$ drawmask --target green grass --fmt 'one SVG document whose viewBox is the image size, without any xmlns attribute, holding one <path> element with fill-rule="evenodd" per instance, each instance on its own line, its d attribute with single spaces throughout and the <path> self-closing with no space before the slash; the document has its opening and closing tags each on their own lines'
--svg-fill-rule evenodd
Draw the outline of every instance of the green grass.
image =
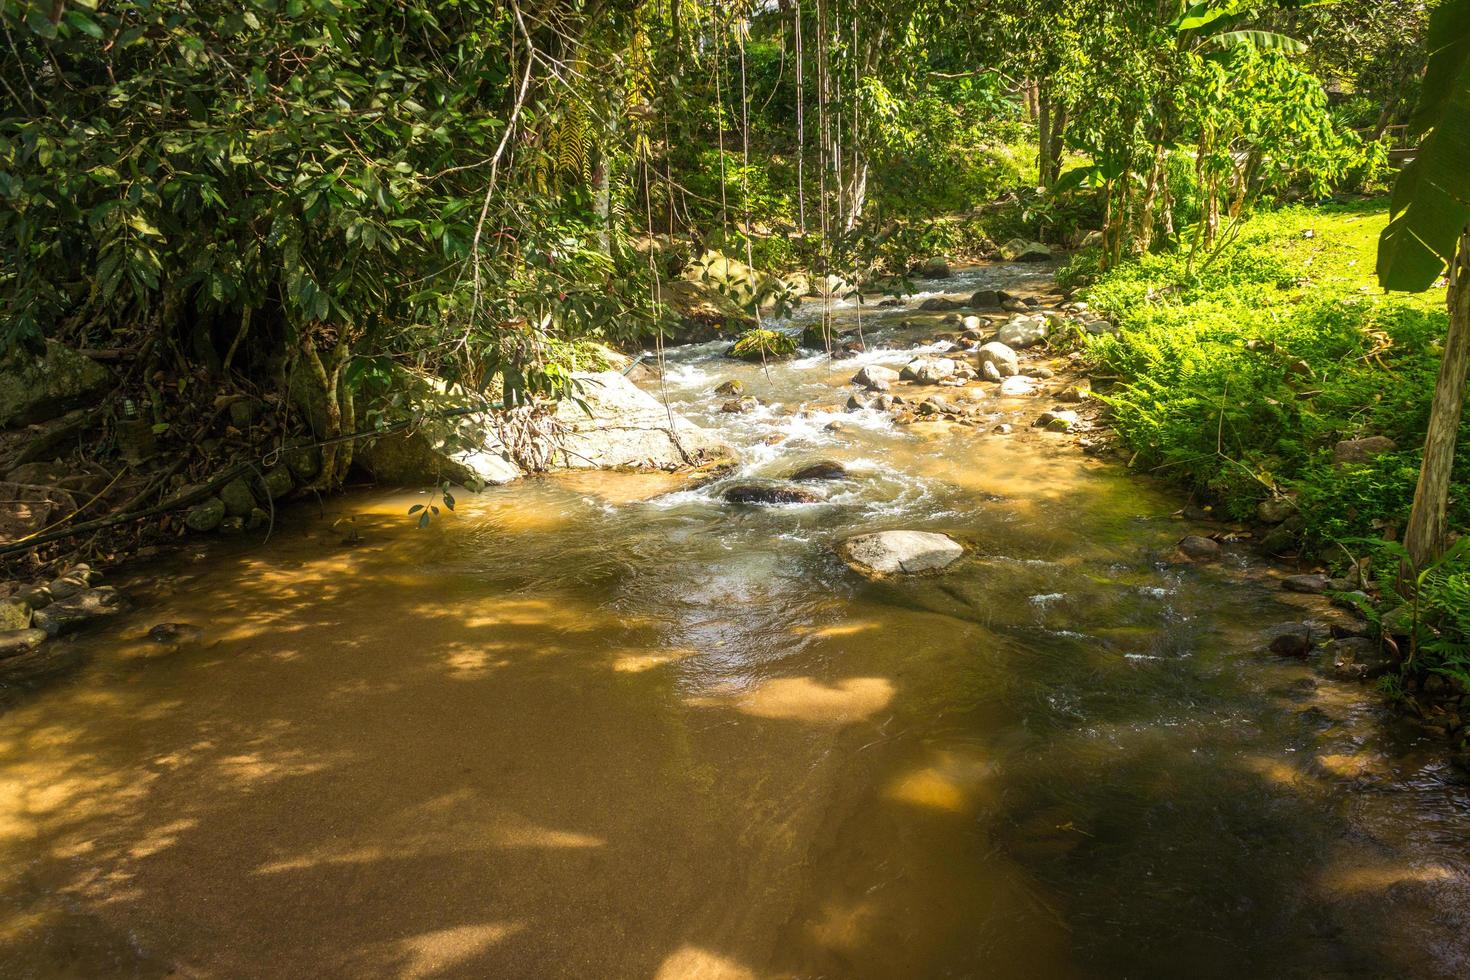
<svg viewBox="0 0 1470 980">
<path fill-rule="evenodd" d="M 1378 236 L 1388 219 L 1384 201 L 1347 205 L 1287 208 L 1255 217 L 1246 225 L 1239 242 L 1212 264 L 1189 277 L 1182 254 L 1149 255 L 1097 276 L 1093 253 L 1081 255 L 1062 275 L 1063 282 L 1096 276 L 1078 297 L 1114 317 L 1123 329 L 1119 336 L 1087 340 L 1084 351 L 1094 371 L 1120 379 L 1109 395 L 1114 426 L 1140 468 L 1174 478 L 1219 503 L 1232 517 L 1249 518 L 1260 500 L 1274 490 L 1298 495 L 1304 520 L 1303 543 L 1309 553 L 1342 556 L 1335 543 L 1347 537 L 1389 535 L 1407 519 L 1447 317 L 1442 288 L 1419 294 L 1384 294 L 1373 276 Z M 1386 435 L 1400 447 L 1366 465 L 1334 466 L 1332 450 L 1337 440 Z M 1464 428 L 1452 495 L 1451 523 L 1463 529 L 1470 513 L 1470 431 Z"/>
</svg>

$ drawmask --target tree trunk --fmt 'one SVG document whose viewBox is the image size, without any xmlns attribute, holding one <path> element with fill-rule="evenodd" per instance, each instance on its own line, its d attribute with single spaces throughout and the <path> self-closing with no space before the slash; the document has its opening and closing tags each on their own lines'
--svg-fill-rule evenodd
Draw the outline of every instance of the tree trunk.
<svg viewBox="0 0 1470 980">
<path fill-rule="evenodd" d="M 1052 106 L 1044 83 L 1038 83 L 1038 123 L 1037 178 L 1039 186 L 1045 187 L 1049 186 L 1047 178 L 1049 168 L 1048 161 L 1050 155 L 1052 124 Z"/>
<path fill-rule="evenodd" d="M 1465 394 L 1467 369 L 1470 365 L 1470 227 L 1460 237 L 1457 256 L 1451 266 L 1447 298 L 1450 320 L 1442 362 L 1433 398 L 1421 469 L 1404 543 L 1417 569 L 1422 569 L 1441 555 L 1446 547 L 1448 494 Z"/>
</svg>

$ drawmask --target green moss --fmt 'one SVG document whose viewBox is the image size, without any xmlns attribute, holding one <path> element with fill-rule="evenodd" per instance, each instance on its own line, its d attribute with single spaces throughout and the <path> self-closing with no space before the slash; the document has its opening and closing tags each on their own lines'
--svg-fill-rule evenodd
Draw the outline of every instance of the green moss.
<svg viewBox="0 0 1470 980">
<path fill-rule="evenodd" d="M 799 348 L 796 339 L 787 334 L 771 330 L 757 328 L 746 331 L 727 352 L 727 356 L 754 362 L 785 359 L 795 355 Z"/>
</svg>

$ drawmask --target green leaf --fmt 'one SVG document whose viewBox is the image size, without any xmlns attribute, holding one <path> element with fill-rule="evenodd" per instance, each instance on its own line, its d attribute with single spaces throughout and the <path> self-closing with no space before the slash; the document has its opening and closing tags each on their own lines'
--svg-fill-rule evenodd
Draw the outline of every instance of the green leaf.
<svg viewBox="0 0 1470 980">
<path fill-rule="evenodd" d="M 1431 13 L 1427 36 L 1429 59 L 1424 78 L 1421 97 L 1409 124 L 1411 134 L 1419 135 L 1438 125 L 1444 119 L 1457 85 L 1463 89 L 1467 67 L 1470 63 L 1470 3 L 1465 0 L 1445 0 Z"/>
<path fill-rule="evenodd" d="M 1307 51 L 1307 46 L 1294 38 L 1271 31 L 1259 30 L 1235 30 L 1216 35 L 1210 39 L 1211 46 L 1226 47 L 1240 45 L 1248 46 L 1265 51 L 1278 51 L 1290 54 L 1298 54 Z"/>
</svg>

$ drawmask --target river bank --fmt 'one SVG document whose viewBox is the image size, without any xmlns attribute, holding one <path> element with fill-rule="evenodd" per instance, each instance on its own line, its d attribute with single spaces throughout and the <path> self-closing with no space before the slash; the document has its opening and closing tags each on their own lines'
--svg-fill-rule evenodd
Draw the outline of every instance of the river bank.
<svg viewBox="0 0 1470 980">
<path fill-rule="evenodd" d="M 713 977 L 985 975 L 1462 974 L 1470 912 L 1466 794 L 1436 743 L 1364 691 L 1299 659 L 1267 654 L 1272 627 L 1318 610 L 1230 541 L 1203 564 L 1178 554 L 1180 539 L 1203 531 L 1166 487 L 1075 446 L 1085 435 L 1030 424 L 1055 405 L 1039 395 L 988 395 L 972 426 L 944 419 L 896 425 L 889 411 L 846 408 L 854 373 L 929 356 L 948 312 L 862 311 L 865 351 L 840 363 L 816 356 L 762 366 L 731 361 L 718 343 L 667 351 L 660 386 L 675 410 L 741 449 L 740 466 L 710 482 L 663 474 L 567 473 L 484 490 L 420 530 L 405 515 L 425 494 L 360 491 L 285 512 L 269 542 L 195 538 L 182 553 L 117 575 L 136 608 L 71 641 L 75 669 L 10 701 L 0 720 L 0 965 L 15 976 L 382 974 Z M 847 567 L 838 546 L 856 534 L 902 529 L 946 535 L 966 552 L 940 575 L 869 578 Z M 821 502 L 760 508 L 727 503 L 731 486 L 776 483 L 822 460 L 841 464 L 848 478 L 814 485 Z M 928 293 L 1026 289 L 1036 270 L 994 267 L 925 286 Z M 724 412 L 730 380 L 757 402 L 748 412 Z M 1056 372 L 1044 385 L 1072 384 L 1065 358 L 1033 355 Z M 153 638 L 159 623 L 193 626 Z"/>
</svg>

